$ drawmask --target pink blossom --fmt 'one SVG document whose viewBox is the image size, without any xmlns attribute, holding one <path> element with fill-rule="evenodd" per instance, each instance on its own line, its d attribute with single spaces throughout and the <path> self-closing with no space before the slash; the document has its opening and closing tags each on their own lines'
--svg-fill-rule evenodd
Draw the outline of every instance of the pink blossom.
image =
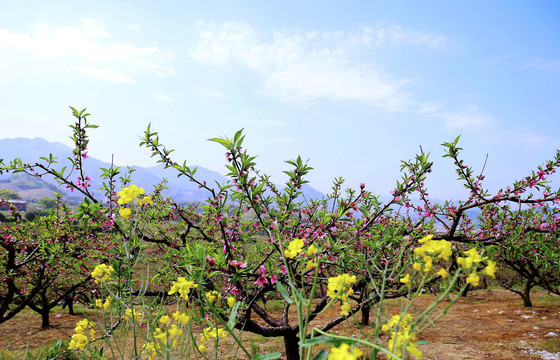
<svg viewBox="0 0 560 360">
<path fill-rule="evenodd" d="M 262 275 L 257 279 L 258 280 L 254 283 L 259 285 L 263 287 L 264 287 L 265 284 L 268 284 L 268 281 L 264 275 Z"/>
</svg>

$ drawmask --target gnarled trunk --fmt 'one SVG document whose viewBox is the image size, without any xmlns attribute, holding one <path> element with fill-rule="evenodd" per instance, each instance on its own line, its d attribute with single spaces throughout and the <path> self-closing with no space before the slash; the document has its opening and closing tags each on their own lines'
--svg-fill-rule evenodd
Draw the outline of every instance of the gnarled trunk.
<svg viewBox="0 0 560 360">
<path fill-rule="evenodd" d="M 291 333 L 284 336 L 284 340 L 286 355 L 286 359 L 289 360 L 300 360 L 299 343 L 299 337 L 298 337 L 296 332 L 291 332 Z"/>
</svg>

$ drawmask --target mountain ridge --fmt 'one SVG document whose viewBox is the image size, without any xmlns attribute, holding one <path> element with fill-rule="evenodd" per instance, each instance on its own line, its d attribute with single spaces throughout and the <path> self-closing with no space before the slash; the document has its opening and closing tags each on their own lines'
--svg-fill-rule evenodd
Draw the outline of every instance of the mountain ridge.
<svg viewBox="0 0 560 360">
<path fill-rule="evenodd" d="M 38 162 L 40 157 L 44 157 L 50 154 L 57 158 L 58 162 L 54 169 L 60 170 L 64 166 L 72 170 L 71 164 L 67 158 L 72 156 L 72 149 L 68 146 L 59 142 L 51 142 L 39 137 L 32 139 L 19 137 L 12 138 L 0 139 L 0 158 L 6 164 L 16 158 L 20 159 L 25 163 L 31 163 Z M 147 191 L 166 178 L 168 190 L 163 193 L 177 201 L 205 201 L 209 194 L 207 190 L 198 188 L 197 184 L 188 180 L 184 177 L 178 177 L 178 172 L 174 169 L 165 169 L 161 163 L 151 167 L 129 166 L 135 170 L 131 175 L 132 180 L 137 186 L 145 188 Z M 98 189 L 102 187 L 101 168 L 108 168 L 112 165 L 90 156 L 83 162 L 85 171 L 92 178 L 92 189 Z M 197 167 L 196 176 L 201 181 L 205 181 L 211 187 L 215 187 L 216 182 L 222 184 L 229 182 L 227 178 L 219 173 L 193 164 L 191 168 Z M 304 196 L 308 199 L 324 198 L 324 194 L 306 184 L 302 189 Z M 57 184 L 53 178 L 43 178 L 48 184 Z M 74 195 L 60 187 L 59 191 L 69 197 Z M 120 177 L 127 171 L 127 166 L 120 166 Z M 6 179 L 12 174 L 3 174 L 0 178 L 6 185 Z M 0 188 L 3 186 L 0 180 Z"/>
</svg>

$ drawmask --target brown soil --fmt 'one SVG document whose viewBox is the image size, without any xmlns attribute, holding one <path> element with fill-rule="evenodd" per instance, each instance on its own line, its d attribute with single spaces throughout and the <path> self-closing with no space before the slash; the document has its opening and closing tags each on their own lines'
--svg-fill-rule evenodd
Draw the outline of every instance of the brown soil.
<svg viewBox="0 0 560 360">
<path fill-rule="evenodd" d="M 419 335 L 419 339 L 429 341 L 429 344 L 418 346 L 426 359 L 451 360 L 474 359 L 533 359 L 560 360 L 560 353 L 551 353 L 543 350 L 543 344 L 546 340 L 560 342 L 560 305 L 535 305 L 531 308 L 525 308 L 518 296 L 504 290 L 483 290 L 469 293 L 468 297 L 458 300 L 443 318 Z M 32 313 L 25 313 L 12 320 L 0 325 L 0 349 L 17 349 L 29 345 L 31 349 L 71 335 L 75 325 L 83 316 L 52 313 L 52 328 L 40 330 L 40 317 Z M 282 350 L 280 339 L 266 339 L 250 335 L 246 337 L 261 342 L 259 347 L 262 353 Z M 433 296 L 422 296 L 416 300 L 415 307 L 423 308 L 433 300 Z M 354 325 L 347 324 L 335 329 L 337 333 L 347 335 L 351 333 Z M 329 311 L 331 316 L 335 316 L 338 310 L 336 307 Z M 320 317 L 321 322 L 327 320 L 329 313 Z M 364 333 L 371 332 L 371 328 L 365 326 Z"/>
</svg>

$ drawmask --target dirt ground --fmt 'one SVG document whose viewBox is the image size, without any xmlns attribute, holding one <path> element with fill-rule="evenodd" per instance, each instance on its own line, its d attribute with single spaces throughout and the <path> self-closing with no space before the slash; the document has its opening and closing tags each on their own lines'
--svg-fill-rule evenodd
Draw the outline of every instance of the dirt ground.
<svg viewBox="0 0 560 360">
<path fill-rule="evenodd" d="M 419 339 L 429 341 L 429 344 L 420 345 L 419 349 L 424 355 L 424 359 L 440 360 L 491 359 L 501 360 L 510 359 L 532 359 L 560 360 L 560 353 L 546 351 L 544 345 L 547 341 L 554 342 L 557 347 L 560 342 L 560 305 L 539 305 L 539 301 L 531 308 L 525 308 L 518 296 L 504 290 L 481 290 L 469 293 L 468 297 L 458 300 L 445 316 L 434 325 L 419 335 Z M 71 335 L 76 323 L 83 317 L 79 315 L 72 316 L 64 313 L 52 313 L 52 328 L 40 330 L 40 316 L 30 313 L 25 313 L 12 320 L 0 325 L 0 349 L 19 348 L 29 345 L 33 348 Z M 275 340 L 262 338 L 261 350 L 281 351 L 281 343 Z M 416 306 L 422 307 L 432 301 L 433 297 L 427 295 L 419 298 Z M 352 330 L 350 326 L 343 325 L 336 331 L 343 335 Z M 535 293 L 534 299 L 540 295 Z M 323 316 L 320 321 L 327 320 Z"/>
</svg>

